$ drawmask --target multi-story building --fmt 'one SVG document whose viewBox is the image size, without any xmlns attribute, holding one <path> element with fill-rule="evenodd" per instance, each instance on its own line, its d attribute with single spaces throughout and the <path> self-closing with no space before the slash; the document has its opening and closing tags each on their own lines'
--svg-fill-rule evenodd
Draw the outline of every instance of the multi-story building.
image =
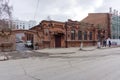
<svg viewBox="0 0 120 80">
<path fill-rule="evenodd" d="M 111 33 L 110 22 L 110 14 L 108 13 L 89 13 L 88 16 L 81 21 L 82 22 L 93 24 L 95 26 L 99 29 L 103 29 L 107 32 L 103 32 L 107 35 L 104 35 L 105 38 L 111 37 Z M 98 33 L 99 35 L 99 32 Z M 98 37 L 99 37 L 99 36 L 98 35 Z"/>
<path fill-rule="evenodd" d="M 33 20 L 28 21 L 14 20 L 12 22 L 12 26 L 14 26 L 16 30 L 28 30 L 34 26 L 36 25 L 36 21 L 31 21 Z M 17 33 L 16 36 L 16 42 L 24 41 L 23 38 L 24 40 L 25 36 L 24 32 L 22 33 Z"/>
<path fill-rule="evenodd" d="M 17 29 L 23 29 L 27 30 L 31 28 L 36 25 L 36 21 L 31 20 L 29 21 L 25 21 L 17 20 L 13 20 L 13 24 L 16 28 Z"/>
<path fill-rule="evenodd" d="M 113 12 L 111 8 L 110 10 L 110 19 L 111 33 L 111 38 L 114 39 L 120 39 L 120 14 L 119 16 L 118 11 L 114 10 Z"/>
<path fill-rule="evenodd" d="M 112 39 L 120 39 L 120 14 L 119 16 L 118 11 L 114 10 L 113 12 L 111 8 L 110 7 L 110 12 L 108 13 L 89 13 L 87 17 L 82 20 L 84 22 L 96 25 L 97 26 L 100 28 L 102 28 L 106 29 L 106 30 L 107 36 L 106 34 L 107 38 L 110 37 Z"/>
</svg>

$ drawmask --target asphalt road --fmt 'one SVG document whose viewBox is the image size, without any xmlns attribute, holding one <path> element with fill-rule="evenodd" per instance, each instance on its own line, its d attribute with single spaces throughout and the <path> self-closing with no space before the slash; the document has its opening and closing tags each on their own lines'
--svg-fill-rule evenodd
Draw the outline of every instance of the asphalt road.
<svg viewBox="0 0 120 80">
<path fill-rule="evenodd" d="M 24 43 L 16 43 L 16 50 L 19 51 L 32 50 L 29 48 L 25 47 Z"/>
<path fill-rule="evenodd" d="M 1 61 L 0 64 L 0 79 L 3 80 L 120 80 L 120 48 L 115 48 L 101 49 L 97 49 L 93 51 L 80 51 L 74 48 L 75 49 L 69 48 L 71 49 L 55 49 L 57 50 L 46 49 L 43 51 L 52 51 L 55 53 L 50 53 L 50 55 L 45 57 L 33 57 L 25 59 L 10 60 L 6 61 Z M 74 51 L 74 53 L 70 53 L 66 51 Z M 59 52 L 62 52 L 63 50 L 64 54 Z M 42 50 L 41 52 L 43 52 Z M 66 52 L 66 55 L 65 53 Z"/>
</svg>

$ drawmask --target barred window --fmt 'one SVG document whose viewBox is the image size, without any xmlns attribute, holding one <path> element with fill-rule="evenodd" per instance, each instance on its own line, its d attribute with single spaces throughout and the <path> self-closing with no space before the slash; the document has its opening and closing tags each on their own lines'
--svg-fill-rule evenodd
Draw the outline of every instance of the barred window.
<svg viewBox="0 0 120 80">
<path fill-rule="evenodd" d="M 92 40 L 92 32 L 90 32 L 89 35 L 89 40 Z"/>
<path fill-rule="evenodd" d="M 82 31 L 78 31 L 78 40 L 82 40 Z"/>
<path fill-rule="evenodd" d="M 71 40 L 75 40 L 75 30 L 72 30 L 71 33 Z"/>
<path fill-rule="evenodd" d="M 87 40 L 87 32 L 84 32 L 84 40 Z"/>
</svg>

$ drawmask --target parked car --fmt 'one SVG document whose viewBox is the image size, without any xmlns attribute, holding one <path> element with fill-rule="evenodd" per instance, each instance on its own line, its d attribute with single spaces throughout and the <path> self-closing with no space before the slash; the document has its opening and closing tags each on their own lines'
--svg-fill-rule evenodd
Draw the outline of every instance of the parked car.
<svg viewBox="0 0 120 80">
<path fill-rule="evenodd" d="M 26 41 L 25 46 L 27 47 L 31 47 L 32 46 L 32 42 L 29 40 L 30 41 Z"/>
</svg>

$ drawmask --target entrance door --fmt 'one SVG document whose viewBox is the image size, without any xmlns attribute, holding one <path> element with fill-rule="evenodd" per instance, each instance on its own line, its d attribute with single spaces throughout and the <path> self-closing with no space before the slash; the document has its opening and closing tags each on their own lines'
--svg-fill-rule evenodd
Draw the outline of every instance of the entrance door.
<svg viewBox="0 0 120 80">
<path fill-rule="evenodd" d="M 55 47 L 57 48 L 61 47 L 61 36 L 57 35 L 55 37 Z"/>
</svg>

